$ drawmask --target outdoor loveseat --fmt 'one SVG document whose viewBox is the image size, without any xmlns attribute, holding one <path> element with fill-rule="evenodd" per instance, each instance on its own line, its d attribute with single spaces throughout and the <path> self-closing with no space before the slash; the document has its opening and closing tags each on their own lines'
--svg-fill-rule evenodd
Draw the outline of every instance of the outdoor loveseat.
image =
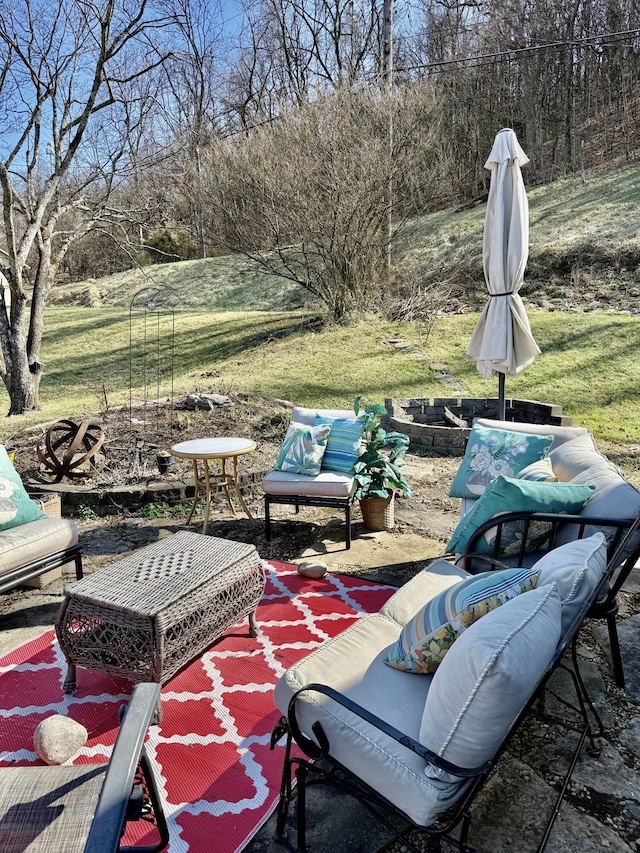
<svg viewBox="0 0 640 853">
<path fill-rule="evenodd" d="M 292 770 L 297 782 L 297 833 L 295 850 L 306 850 L 307 788 L 323 782 L 355 795 L 397 835 L 397 825 L 386 818 L 391 810 L 431 836 L 442 837 L 467 851 L 470 806 L 534 698 L 539 695 L 567 648 L 572 648 L 574 663 L 572 674 L 581 733 L 574 760 L 586 741 L 602 733 L 578 670 L 574 644 L 581 624 L 594 601 L 608 570 L 606 540 L 601 532 L 592 536 L 555 548 L 531 568 L 538 579 L 533 589 L 528 588 L 478 618 L 460 632 L 433 673 L 406 671 L 384 663 L 398 654 L 399 639 L 412 637 L 419 610 L 454 595 L 458 584 L 478 579 L 443 558 L 433 562 L 395 593 L 378 613 L 363 618 L 289 669 L 275 687 L 275 701 L 283 716 L 273 735 L 274 742 L 286 734 L 287 742 L 277 833 L 284 837 L 289 807 L 293 797 Z M 564 793 L 563 787 L 538 849 L 543 849 Z M 299 758 L 292 748 L 294 742 L 304 755 Z M 407 849 L 416 850 L 403 835 Z M 459 826 L 457 840 L 450 834 Z"/>
<path fill-rule="evenodd" d="M 78 580 L 83 576 L 81 554 L 76 525 L 69 519 L 48 517 L 28 495 L 4 448 L 0 444 L 0 594 L 25 583 L 51 570 L 73 561 Z"/>
<path fill-rule="evenodd" d="M 477 421 L 482 428 L 539 435 L 542 459 L 533 464 L 532 481 L 564 484 L 547 489 L 521 486 L 486 466 L 487 497 L 472 492 L 463 499 L 462 518 L 447 550 L 451 557 L 433 562 L 393 595 L 379 613 L 364 618 L 288 670 L 275 687 L 275 701 L 283 716 L 273 733 L 274 742 L 286 735 L 287 743 L 277 830 L 283 838 L 293 794 L 292 772 L 297 780 L 297 851 L 306 850 L 306 797 L 309 786 L 326 783 L 354 795 L 397 833 L 397 824 L 385 817 L 391 810 L 435 840 L 441 837 L 466 851 L 473 801 L 535 698 L 542 696 L 555 667 L 566 666 L 563 656 L 570 649 L 572 680 L 581 735 L 537 850 L 544 849 L 578 756 L 588 738 L 593 752 L 603 729 L 580 676 L 575 644 L 580 626 L 588 616 L 607 620 L 616 682 L 625 684 L 615 621 L 618 592 L 640 556 L 640 494 L 599 451 L 586 428 Z M 458 611 L 452 605 L 465 585 L 488 578 L 500 586 L 508 571 L 523 572 L 521 593 L 504 600 L 499 592 L 491 608 L 477 598 Z M 470 471 L 466 454 L 458 479 L 467 482 L 488 462 L 485 457 Z M 419 631 L 442 615 L 440 628 L 424 638 Z M 469 444 L 468 452 L 478 445 L 477 430 Z M 491 439 L 498 446 L 506 437 L 492 434 Z M 297 757 L 292 748 L 294 741 L 304 755 Z"/>
<path fill-rule="evenodd" d="M 563 544 L 598 531 L 605 533 L 610 556 L 635 519 L 640 518 L 640 493 L 613 463 L 600 453 L 592 436 L 585 428 L 527 424 L 477 419 L 467 449 L 468 455 L 478 426 L 486 431 L 484 437 L 494 438 L 503 432 L 552 437 L 545 459 L 563 491 L 571 501 L 579 489 L 589 495 L 578 510 L 571 512 L 554 502 L 553 484 L 543 483 L 542 491 L 551 491 L 552 499 L 539 499 L 538 483 L 515 482 L 524 472 L 517 473 L 515 478 L 498 478 L 490 484 L 491 495 L 483 494 L 477 499 L 462 498 L 462 519 L 447 549 L 458 557 L 459 564 L 473 573 L 498 565 L 530 566 L 546 552 Z M 615 679 L 618 686 L 624 687 L 624 675 L 616 628 L 617 595 L 640 556 L 640 534 L 628 538 L 612 571 L 611 581 L 601 592 L 587 615 L 592 618 L 605 619 L 608 627 Z M 498 518 L 483 509 L 483 505 L 497 507 L 501 513 Z"/>
</svg>

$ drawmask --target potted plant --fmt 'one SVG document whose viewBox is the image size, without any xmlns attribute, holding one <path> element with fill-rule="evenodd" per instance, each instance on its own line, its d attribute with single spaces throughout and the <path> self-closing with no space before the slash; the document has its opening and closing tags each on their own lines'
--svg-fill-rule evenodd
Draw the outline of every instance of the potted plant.
<svg viewBox="0 0 640 853">
<path fill-rule="evenodd" d="M 172 463 L 172 456 L 170 452 L 166 450 L 162 450 L 157 452 L 156 459 L 159 471 L 162 476 L 167 473 Z"/>
<path fill-rule="evenodd" d="M 369 530 L 381 530 L 393 528 L 394 522 L 394 496 L 396 492 L 412 497 L 411 488 L 402 475 L 400 468 L 404 464 L 402 458 L 409 447 L 409 437 L 403 433 L 388 431 L 380 424 L 381 417 L 387 413 L 385 407 L 379 404 L 367 404 L 364 409 L 364 425 L 362 437 L 362 452 L 354 468 L 356 486 L 355 497 L 359 500 L 365 526 Z M 359 416 L 361 395 L 354 400 L 354 413 Z"/>
</svg>

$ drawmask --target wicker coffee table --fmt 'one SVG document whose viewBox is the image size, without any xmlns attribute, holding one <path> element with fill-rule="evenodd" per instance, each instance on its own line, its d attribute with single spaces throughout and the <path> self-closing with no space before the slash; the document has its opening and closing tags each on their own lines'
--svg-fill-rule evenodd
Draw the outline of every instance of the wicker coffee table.
<svg viewBox="0 0 640 853">
<path fill-rule="evenodd" d="M 65 693 L 73 692 L 76 685 L 76 667 L 80 665 L 124 677 L 134 682 L 149 681 L 164 684 L 187 663 L 196 657 L 242 617 L 249 616 L 249 635 L 256 636 L 255 609 L 263 593 L 265 582 L 263 563 L 253 545 L 186 532 L 180 532 L 142 549 L 114 564 L 65 587 L 64 598 L 56 622 L 57 637 L 68 663 L 68 672 L 64 684 Z"/>
</svg>

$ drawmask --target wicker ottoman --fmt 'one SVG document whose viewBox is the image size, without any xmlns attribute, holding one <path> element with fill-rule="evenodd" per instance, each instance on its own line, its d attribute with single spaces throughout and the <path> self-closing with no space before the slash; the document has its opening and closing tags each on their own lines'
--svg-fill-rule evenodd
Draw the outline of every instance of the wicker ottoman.
<svg viewBox="0 0 640 853">
<path fill-rule="evenodd" d="M 143 548 L 109 567 L 66 586 L 55 626 L 58 640 L 68 662 L 68 672 L 64 684 L 65 693 L 73 692 L 76 685 L 76 665 L 94 668 L 138 682 L 145 681 L 165 683 L 242 617 L 249 615 L 249 635 L 256 636 L 255 609 L 264 591 L 265 577 L 263 564 L 254 546 L 191 532 L 181 532 Z"/>
</svg>

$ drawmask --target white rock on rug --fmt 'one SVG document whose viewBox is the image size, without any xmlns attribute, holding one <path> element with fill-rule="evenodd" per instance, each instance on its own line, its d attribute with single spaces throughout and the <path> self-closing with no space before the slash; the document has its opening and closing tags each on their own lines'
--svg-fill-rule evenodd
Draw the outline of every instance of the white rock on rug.
<svg viewBox="0 0 640 853">
<path fill-rule="evenodd" d="M 53 715 L 41 721 L 36 728 L 34 734 L 34 750 L 40 759 L 49 765 L 60 765 L 70 758 L 87 742 L 88 734 L 87 729 L 79 723 L 61 715 Z"/>
<path fill-rule="evenodd" d="M 325 562 L 318 560 L 307 560 L 300 563 L 298 567 L 298 573 L 302 576 L 312 579 L 318 579 L 323 577 L 326 573 L 327 569 L 327 565 Z"/>
</svg>

